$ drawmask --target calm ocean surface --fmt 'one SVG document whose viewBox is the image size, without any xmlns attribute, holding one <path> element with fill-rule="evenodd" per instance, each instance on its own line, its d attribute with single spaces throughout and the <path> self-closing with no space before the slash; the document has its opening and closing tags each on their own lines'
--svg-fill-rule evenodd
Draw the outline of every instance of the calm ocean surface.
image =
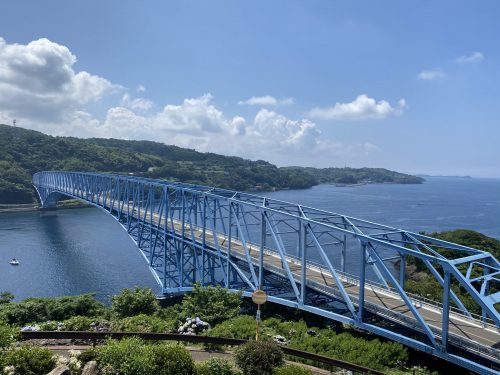
<svg viewBox="0 0 500 375">
<path fill-rule="evenodd" d="M 104 301 L 124 288 L 138 285 L 150 287 L 158 293 L 159 289 L 133 242 L 113 218 L 96 208 L 88 209 L 61 210 L 54 216 L 42 216 L 37 212 L 0 214 L 0 291 L 11 291 L 18 300 L 33 296 L 56 296 L 94 292 Z M 500 239 L 500 179 L 429 178 L 422 185 L 366 185 L 350 187 L 336 187 L 332 185 L 321 185 L 305 190 L 292 190 L 261 194 L 274 198 L 331 211 L 413 231 L 438 231 L 462 228 L 477 230 L 489 236 Z M 17 267 L 8 265 L 9 260 L 15 257 L 22 263 Z"/>
</svg>

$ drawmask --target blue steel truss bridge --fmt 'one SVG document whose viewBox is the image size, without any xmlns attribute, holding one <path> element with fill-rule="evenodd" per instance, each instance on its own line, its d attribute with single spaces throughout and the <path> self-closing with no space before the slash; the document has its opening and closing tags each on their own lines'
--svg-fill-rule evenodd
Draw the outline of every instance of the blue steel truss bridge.
<svg viewBox="0 0 500 375">
<path fill-rule="evenodd" d="M 480 374 L 498 374 L 500 366 L 500 262 L 488 252 L 432 238 L 424 235 L 326 211 L 246 193 L 184 183 L 100 173 L 54 172 L 37 172 L 32 178 L 43 208 L 54 208 L 62 196 L 76 198 L 101 208 L 115 218 L 135 242 L 165 296 L 191 292 L 194 283 L 205 285 L 220 285 L 248 296 L 257 289 L 265 290 L 271 302 L 310 312 L 404 344 L 444 359 Z M 409 262 L 420 262 L 436 280 L 443 302 L 438 302 L 405 292 Z M 469 311 L 471 304 L 476 306 L 477 315 Z M 459 287 L 461 299 L 455 292 Z"/>
</svg>

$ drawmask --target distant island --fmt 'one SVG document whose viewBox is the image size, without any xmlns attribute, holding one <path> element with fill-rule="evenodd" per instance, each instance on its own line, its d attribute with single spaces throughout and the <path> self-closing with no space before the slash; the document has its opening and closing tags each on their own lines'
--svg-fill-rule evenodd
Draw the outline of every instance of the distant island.
<svg viewBox="0 0 500 375">
<path fill-rule="evenodd" d="M 379 168 L 322 168 L 300 167 L 279 167 L 262 160 L 253 161 L 237 157 L 225 156 L 212 153 L 203 153 L 190 149 L 149 141 L 134 141 L 96 138 L 82 139 L 71 137 L 54 137 L 36 131 L 0 124 L 0 204 L 22 204 L 35 202 L 36 198 L 31 182 L 31 175 L 37 171 L 51 170 L 99 171 L 186 182 L 243 191 L 265 191 L 308 188 L 319 184 L 330 183 L 345 185 L 376 183 L 417 184 L 424 182 L 423 178 Z"/>
</svg>

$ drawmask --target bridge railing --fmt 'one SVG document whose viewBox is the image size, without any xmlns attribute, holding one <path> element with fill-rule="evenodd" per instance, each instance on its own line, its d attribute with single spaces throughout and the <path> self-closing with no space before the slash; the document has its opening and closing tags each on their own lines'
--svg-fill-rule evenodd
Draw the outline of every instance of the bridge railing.
<svg viewBox="0 0 500 375">
<path fill-rule="evenodd" d="M 211 283 L 225 283 L 228 288 L 244 285 L 247 291 L 263 283 L 262 273 L 256 276 L 255 267 L 263 267 L 262 260 L 256 266 L 256 253 L 249 254 L 254 227 L 263 236 L 253 240 L 255 247 L 266 246 L 265 251 L 282 261 L 271 260 L 273 272 L 280 277 L 263 276 L 271 283 L 277 282 L 274 300 L 285 305 L 298 307 L 367 330 L 448 359 L 470 369 L 477 369 L 478 364 L 447 354 L 445 343 L 454 340 L 455 335 L 449 331 L 451 323 L 456 324 L 455 314 L 461 318 L 486 326 L 475 315 L 471 319 L 448 303 L 443 307 L 440 303 L 421 296 L 408 295 L 404 290 L 405 267 L 400 267 L 399 280 L 391 266 L 384 261 L 412 256 L 430 264 L 430 270 L 443 288 L 443 300 L 464 308 L 454 293 L 448 294 L 451 276 L 457 280 L 492 319 L 498 324 L 498 312 L 491 307 L 500 295 L 480 292 L 472 286 L 469 273 L 465 276 L 456 270 L 455 264 L 486 259 L 486 263 L 496 266 L 499 262 L 486 252 L 429 238 L 421 235 L 325 211 L 247 194 L 193 185 L 94 173 L 62 172 L 42 172 L 34 177 L 34 182 L 43 184 L 41 191 L 49 206 L 57 200 L 60 189 L 104 208 L 117 218 L 137 244 L 165 293 L 177 293 L 189 291 L 192 283 L 199 279 L 197 271 L 198 266 L 202 280 L 207 275 Z M 360 258 L 360 277 L 339 271 L 331 264 L 337 247 L 341 243 L 341 264 L 345 264 L 347 243 L 359 245 L 360 252 L 348 253 Z M 386 329 L 386 323 L 378 325 L 362 318 L 365 309 L 394 320 L 423 333 L 423 340 L 401 335 L 398 329 Z M 296 266 L 292 274 L 288 265 L 290 261 L 300 264 L 300 259 L 290 253 L 311 255 L 311 248 L 323 261 L 324 265 L 307 260 L 307 267 L 316 269 L 325 274 L 325 286 L 314 281 L 318 274 L 315 270 L 310 281 L 306 271 L 299 278 Z M 402 305 L 413 315 L 405 317 L 401 312 L 374 305 L 373 295 L 379 291 L 403 300 Z M 231 228 L 244 243 L 237 247 L 243 258 L 230 264 L 227 255 L 221 254 L 221 250 L 227 251 L 218 236 L 231 236 Z M 347 309 L 339 313 L 330 311 L 331 305 L 317 308 L 312 301 L 319 294 L 315 290 L 340 297 L 327 299 L 343 301 Z M 203 223 L 202 233 L 215 238 L 215 243 L 203 244 L 191 234 L 184 232 L 185 225 L 189 226 L 193 207 L 195 218 Z M 213 265 L 206 263 L 213 273 L 217 267 L 225 273 L 225 280 L 209 275 L 203 259 L 200 267 L 197 252 L 208 253 Z M 449 259 L 436 252 L 431 246 L 461 251 L 462 258 Z M 359 292 L 360 301 L 356 301 L 356 290 L 351 287 L 348 295 L 343 284 L 363 285 Z M 365 271 L 369 265 L 382 284 L 367 278 Z M 166 221 L 173 217 L 180 221 L 169 228 Z M 444 278 L 434 269 L 432 265 L 443 266 Z M 483 276 L 485 286 L 495 275 Z M 164 213 L 165 227 L 161 222 L 160 206 Z M 486 346 L 492 341 L 485 337 L 481 342 Z M 121 209 L 113 206 L 116 198 L 121 204 Z M 292 237 L 296 245 L 287 243 L 288 236 Z M 235 276 L 229 281 L 230 266 Z M 134 214 L 134 206 L 141 214 L 141 218 Z M 160 217 L 159 223 L 154 223 L 153 215 Z M 238 266 L 246 267 L 243 273 Z M 443 331 L 440 339 L 439 327 Z M 448 314 L 451 309 L 453 317 Z"/>
<path fill-rule="evenodd" d="M 499 330 L 492 319 L 474 313 L 470 313 L 471 317 L 466 314 L 460 309 L 455 306 L 450 306 L 450 311 L 464 319 L 484 327 L 488 327 L 495 330 Z M 414 303 L 415 306 L 424 305 L 442 311 L 443 305 L 441 302 L 426 298 L 420 295 L 404 291 L 411 299 Z M 397 290 L 390 286 L 388 288 L 382 284 L 370 279 L 365 279 L 365 285 L 370 286 L 384 292 L 390 292 L 399 298 L 399 294 Z M 359 286 L 360 282 L 359 278 L 355 275 L 342 271 L 336 269 L 335 271 L 348 283 Z M 323 272 L 329 273 L 325 266 L 319 263 L 309 260 L 307 260 L 308 267 L 314 267 Z M 300 264 L 301 260 L 297 257 L 287 253 L 288 258 Z"/>
<path fill-rule="evenodd" d="M 423 332 L 417 321 L 413 318 L 401 313 L 373 303 L 365 300 L 365 306 L 368 310 L 377 315 L 401 324 L 414 331 Z M 449 340 L 456 346 L 480 354 L 485 355 L 494 360 L 500 359 L 500 350 L 480 344 L 473 340 L 462 337 L 450 332 Z M 328 295 L 333 296 L 342 300 L 342 296 L 336 287 L 331 287 L 313 280 L 308 280 L 307 285 Z M 399 295 L 395 289 L 391 288 L 388 290 L 382 285 L 376 282 L 367 280 L 365 284 L 378 290 L 386 293 L 388 292 L 393 294 L 397 297 Z M 336 270 L 341 275 L 345 282 L 359 286 L 359 279 L 354 275 Z M 319 263 L 313 261 L 307 260 L 307 267 L 316 269 L 325 274 L 329 274 L 329 270 Z M 266 264 L 266 268 L 274 273 L 286 278 L 286 274 L 283 268 L 268 264 Z M 301 262 L 299 257 L 292 255 L 287 255 L 288 260 L 300 266 Z M 461 310 L 456 309 L 463 317 L 480 325 L 484 322 L 472 319 L 462 313 Z M 264 252 L 269 255 L 279 257 L 278 252 L 270 249 L 265 249 Z M 431 328 L 438 338 L 441 338 L 441 329 L 431 326 Z M 433 308 L 442 309 L 442 305 L 426 303 Z M 351 296 L 353 303 L 358 304 L 360 300 L 355 296 Z M 206 242 L 210 245 L 215 246 L 215 242 Z M 300 283 L 300 278 L 296 276 L 295 280 Z M 419 296 L 408 293 L 412 297 L 420 297 Z M 496 326 L 491 325 L 491 328 L 496 329 Z M 254 258 L 255 262 L 258 259 Z M 430 300 L 428 302 L 435 302 Z"/>
</svg>

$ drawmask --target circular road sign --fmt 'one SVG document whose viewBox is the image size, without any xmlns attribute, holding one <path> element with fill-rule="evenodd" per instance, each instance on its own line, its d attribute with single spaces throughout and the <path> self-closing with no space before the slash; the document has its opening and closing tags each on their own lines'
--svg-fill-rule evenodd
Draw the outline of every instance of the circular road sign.
<svg viewBox="0 0 500 375">
<path fill-rule="evenodd" d="M 255 304 L 260 305 L 264 304 L 267 300 L 267 295 L 264 291 L 260 290 L 257 290 L 252 293 L 252 300 Z"/>
</svg>

